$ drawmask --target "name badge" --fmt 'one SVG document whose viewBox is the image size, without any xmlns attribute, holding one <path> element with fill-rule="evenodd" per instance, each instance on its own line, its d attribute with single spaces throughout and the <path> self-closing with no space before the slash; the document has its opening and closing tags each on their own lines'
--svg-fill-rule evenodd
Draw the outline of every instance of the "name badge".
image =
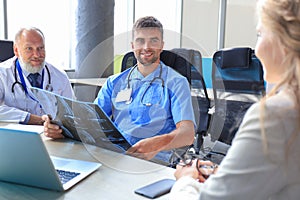
<svg viewBox="0 0 300 200">
<path fill-rule="evenodd" d="M 118 93 L 116 97 L 116 100 L 114 101 L 119 102 L 125 102 L 123 101 L 129 102 L 131 100 L 131 96 L 132 90 L 131 88 L 127 88 L 123 90 L 122 90 L 119 92 Z"/>
</svg>

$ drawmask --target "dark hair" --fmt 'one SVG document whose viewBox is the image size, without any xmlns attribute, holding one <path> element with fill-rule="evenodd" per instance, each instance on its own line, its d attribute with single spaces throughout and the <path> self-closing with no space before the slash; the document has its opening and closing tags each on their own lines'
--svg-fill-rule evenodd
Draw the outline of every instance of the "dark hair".
<svg viewBox="0 0 300 200">
<path fill-rule="evenodd" d="M 146 28 L 158 28 L 160 30 L 162 38 L 163 38 L 163 26 L 159 20 L 152 16 L 148 16 L 140 18 L 134 23 L 132 30 L 132 37 L 134 37 L 134 33 L 137 29 Z"/>
</svg>

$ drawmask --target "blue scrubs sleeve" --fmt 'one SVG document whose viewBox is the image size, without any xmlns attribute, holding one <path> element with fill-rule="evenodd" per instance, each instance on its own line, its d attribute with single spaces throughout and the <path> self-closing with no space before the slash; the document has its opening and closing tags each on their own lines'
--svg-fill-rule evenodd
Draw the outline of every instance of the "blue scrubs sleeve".
<svg viewBox="0 0 300 200">
<path fill-rule="evenodd" d="M 98 104 L 104 111 L 108 116 L 111 116 L 112 114 L 112 105 L 111 101 L 112 91 L 113 86 L 112 85 L 111 78 L 108 78 L 107 80 L 101 88 L 98 94 L 96 100 L 95 98 L 94 103 Z"/>
<path fill-rule="evenodd" d="M 192 105 L 191 94 L 189 84 L 187 80 L 185 79 L 176 79 L 174 85 L 175 87 L 176 85 L 176 90 L 173 90 L 174 93 L 171 97 L 171 110 L 175 124 L 183 120 L 189 120 L 193 122 L 195 126 L 196 126 L 194 113 Z"/>
</svg>

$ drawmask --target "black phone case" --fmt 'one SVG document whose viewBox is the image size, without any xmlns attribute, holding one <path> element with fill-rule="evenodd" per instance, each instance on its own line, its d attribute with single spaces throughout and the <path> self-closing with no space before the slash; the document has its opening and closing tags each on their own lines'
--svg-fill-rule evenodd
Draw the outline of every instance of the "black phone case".
<svg viewBox="0 0 300 200">
<path fill-rule="evenodd" d="M 171 179 L 164 179 L 160 180 L 150 184 L 137 189 L 134 191 L 135 193 L 149 198 L 153 199 L 157 197 L 161 196 L 167 193 L 169 193 L 172 187 L 175 182 L 175 180 Z"/>
</svg>

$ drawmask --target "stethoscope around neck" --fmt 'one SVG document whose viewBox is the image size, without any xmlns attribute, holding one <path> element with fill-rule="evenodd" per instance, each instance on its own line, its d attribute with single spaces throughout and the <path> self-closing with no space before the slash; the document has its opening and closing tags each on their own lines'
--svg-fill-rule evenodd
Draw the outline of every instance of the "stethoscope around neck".
<svg viewBox="0 0 300 200">
<path fill-rule="evenodd" d="M 149 102 L 144 103 L 143 100 L 145 95 L 147 91 L 151 86 L 154 81 L 159 80 L 161 81 L 161 86 L 164 87 L 164 80 L 162 78 L 162 66 L 163 65 L 159 64 L 160 68 L 159 76 L 158 77 L 154 77 L 150 82 L 149 84 L 143 93 L 141 97 L 141 103 L 145 106 L 152 106 L 153 104 Z M 130 80 L 131 75 L 135 68 L 137 68 L 137 63 L 131 70 L 129 73 L 127 80 L 127 89 L 130 89 L 130 82 L 131 78 Z M 126 104 L 130 104 L 132 101 L 132 96 L 129 101 L 126 102 Z M 160 96 L 160 102 L 161 100 L 162 96 L 161 98 Z"/>
<path fill-rule="evenodd" d="M 22 71 L 22 67 L 21 69 L 18 59 L 15 62 L 14 75 L 15 81 L 12 85 L 11 90 L 12 93 L 16 92 L 14 90 L 14 88 L 16 85 L 20 85 L 23 89 L 26 95 L 29 95 L 25 81 Z M 48 83 L 45 88 L 47 90 L 52 92 L 53 90 L 53 88 L 51 84 L 51 77 L 49 69 L 46 64 L 45 66 L 48 76 Z M 40 89 L 43 89 L 44 73 L 44 68 L 42 71 L 42 79 Z M 20 81 L 18 81 L 17 74 L 17 70 L 19 75 Z"/>
<path fill-rule="evenodd" d="M 14 74 L 15 82 L 12 84 L 11 91 L 14 95 L 12 96 L 15 96 L 15 92 L 14 88 L 16 85 L 20 85 L 25 93 L 26 97 L 27 96 L 34 101 L 38 103 L 41 110 L 41 114 L 43 111 L 45 114 L 45 111 L 43 107 L 37 99 L 28 92 L 24 77 L 18 59 L 15 62 Z M 48 77 L 48 83 L 46 87 L 46 90 L 53 91 L 53 87 L 51 85 L 51 79 L 50 72 L 47 66 L 45 64 L 46 71 L 47 69 Z M 42 75 L 42 79 L 40 88 L 42 89 L 43 87 L 44 74 L 44 70 L 43 68 Z M 17 71 L 18 72 L 20 80 L 19 82 L 17 76 Z M 15 100 L 15 97 L 14 98 Z"/>
</svg>

